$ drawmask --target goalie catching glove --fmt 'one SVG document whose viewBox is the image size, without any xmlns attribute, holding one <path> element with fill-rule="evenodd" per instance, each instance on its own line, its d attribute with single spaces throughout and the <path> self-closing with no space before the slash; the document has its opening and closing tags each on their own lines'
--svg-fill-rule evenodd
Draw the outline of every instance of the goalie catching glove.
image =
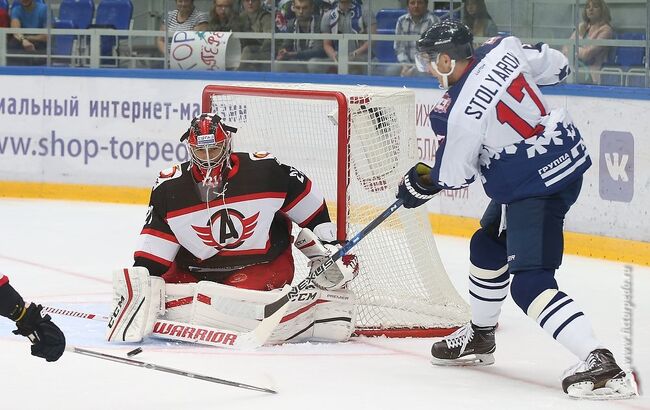
<svg viewBox="0 0 650 410">
<path fill-rule="evenodd" d="M 429 176 L 432 168 L 420 161 L 418 164 L 411 168 L 407 174 L 402 179 L 398 187 L 398 192 L 396 197 L 403 200 L 403 206 L 406 208 L 415 208 L 425 203 L 436 195 L 441 189 L 431 184 Z"/>
<path fill-rule="evenodd" d="M 310 259 L 309 263 L 310 273 L 314 272 L 332 255 L 337 252 L 341 245 L 330 244 L 336 240 L 334 223 L 324 223 L 315 227 L 314 232 L 307 228 L 302 229 L 296 239 L 294 245 L 306 256 Z M 357 276 L 359 269 L 357 257 L 351 253 L 343 256 L 322 273 L 314 278 L 313 282 L 318 288 L 327 290 L 340 289 Z"/>
</svg>

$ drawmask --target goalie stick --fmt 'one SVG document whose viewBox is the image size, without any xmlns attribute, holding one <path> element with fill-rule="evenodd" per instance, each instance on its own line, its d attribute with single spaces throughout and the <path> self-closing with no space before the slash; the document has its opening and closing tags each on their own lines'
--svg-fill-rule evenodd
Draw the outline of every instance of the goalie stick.
<svg viewBox="0 0 650 410">
<path fill-rule="evenodd" d="M 264 306 L 264 318 L 271 317 L 282 309 L 286 310 L 289 301 L 307 287 L 312 284 L 314 278 L 320 275 L 354 247 L 358 242 L 366 236 L 380 224 L 396 211 L 403 203 L 403 199 L 398 199 L 386 209 L 346 243 L 336 252 L 325 260 L 318 268 L 310 272 L 307 277 L 291 288 L 289 292 L 274 302 Z"/>
<path fill-rule="evenodd" d="M 158 371 L 205 381 L 244 389 L 268 393 L 277 394 L 277 391 L 270 389 L 233 381 L 222 379 L 164 366 L 123 357 L 102 353 L 73 346 L 67 346 L 66 351 L 78 354 L 115 362 L 148 369 Z"/>
</svg>

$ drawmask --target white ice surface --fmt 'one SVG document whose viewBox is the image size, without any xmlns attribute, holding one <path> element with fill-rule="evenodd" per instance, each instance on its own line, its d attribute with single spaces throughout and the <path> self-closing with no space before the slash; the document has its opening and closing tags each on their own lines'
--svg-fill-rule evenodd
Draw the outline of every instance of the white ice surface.
<svg viewBox="0 0 650 410">
<path fill-rule="evenodd" d="M 131 409 L 135 410 L 158 409 L 409 409 L 650 409 L 650 401 L 646 396 L 626 401 L 590 402 L 570 400 L 561 390 L 559 378 L 563 370 L 575 363 L 575 359 L 508 300 L 504 307 L 497 335 L 496 365 L 480 368 L 442 368 L 429 365 L 429 350 L 433 339 L 354 338 L 351 342 L 331 345 L 307 344 L 267 347 L 255 351 L 239 352 L 158 341 L 143 343 L 144 352 L 134 358 L 216 377 L 277 389 L 278 395 L 253 392 L 68 353 L 54 364 L 31 356 L 26 339 L 11 334 L 12 323 L 0 317 L 0 409 Z M 111 269 L 130 265 L 132 251 L 145 214 L 145 207 L 107 204 L 0 199 L 0 268 L 27 300 L 82 311 L 107 314 L 111 288 L 109 280 Z M 557 276 L 561 287 L 583 307 L 600 339 L 622 361 L 623 264 L 568 256 Z M 634 266 L 634 326 L 633 363 L 641 378 L 650 378 L 650 269 Z M 103 322 L 57 316 L 53 319 L 66 333 L 68 344 L 122 356 L 136 345 L 116 346 L 103 342 Z M 464 239 L 440 237 L 437 244 L 450 276 L 463 297 L 467 291 L 468 242 Z"/>
</svg>

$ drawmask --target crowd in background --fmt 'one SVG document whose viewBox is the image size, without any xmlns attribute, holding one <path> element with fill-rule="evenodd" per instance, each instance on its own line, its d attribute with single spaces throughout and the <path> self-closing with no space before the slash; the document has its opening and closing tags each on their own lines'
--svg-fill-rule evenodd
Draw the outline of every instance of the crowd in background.
<svg viewBox="0 0 650 410">
<path fill-rule="evenodd" d="M 275 8 L 269 0 L 213 0 L 209 10 L 200 10 L 193 0 L 175 0 L 175 8 L 163 16 L 160 30 L 168 33 L 155 40 L 159 58 L 168 54 L 172 35 L 178 31 L 208 31 L 254 33 L 360 34 L 377 33 L 376 9 L 371 11 L 367 0 L 275 0 Z M 270 71 L 272 53 L 275 60 L 274 70 L 289 72 L 336 73 L 340 55 L 337 41 L 329 39 L 312 38 L 276 40 L 272 47 L 271 39 L 241 39 L 241 63 L 239 71 Z M 463 0 L 458 14 L 434 15 L 432 0 L 395 0 L 396 7 L 404 7 L 403 13 L 394 24 L 393 34 L 418 36 L 438 21 L 451 15 L 462 20 L 472 31 L 474 36 L 482 39 L 510 33 L 500 31 L 489 12 L 485 0 Z M 374 45 L 370 49 L 368 40 L 350 40 L 347 49 L 348 72 L 354 74 L 368 74 L 369 63 L 379 63 L 381 74 L 393 76 L 420 76 L 415 66 L 415 41 L 398 40 L 391 42 L 394 60 L 389 64 L 378 60 Z M 570 39 L 615 39 L 610 11 L 604 0 L 587 0 L 582 11 L 580 24 Z M 0 0 L 0 27 L 29 28 L 44 28 L 47 21 L 47 7 L 42 0 L 14 0 L 13 5 L 3 7 Z M 613 47 L 597 45 L 581 45 L 576 49 L 567 45 L 562 50 L 571 58 L 575 56 L 575 64 L 580 70 L 578 82 L 600 84 L 600 69 L 611 60 Z M 46 34 L 18 34 L 8 35 L 7 48 L 10 54 L 43 54 L 47 41 Z M 10 65 L 44 64 L 44 59 L 26 58 L 7 59 Z"/>
</svg>

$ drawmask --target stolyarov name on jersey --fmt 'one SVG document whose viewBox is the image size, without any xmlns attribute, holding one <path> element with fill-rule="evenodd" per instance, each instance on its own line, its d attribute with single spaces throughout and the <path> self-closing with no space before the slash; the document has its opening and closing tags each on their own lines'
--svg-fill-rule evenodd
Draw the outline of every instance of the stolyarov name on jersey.
<svg viewBox="0 0 650 410">
<path fill-rule="evenodd" d="M 520 61 L 514 54 L 507 52 L 495 65 L 483 79 L 483 81 L 475 92 L 465 109 L 465 114 L 473 116 L 477 119 L 480 119 L 485 111 L 495 98 L 500 92 L 502 87 L 509 84 L 511 76 L 520 65 Z M 480 75 L 485 65 L 478 67 L 474 75 Z"/>
</svg>

